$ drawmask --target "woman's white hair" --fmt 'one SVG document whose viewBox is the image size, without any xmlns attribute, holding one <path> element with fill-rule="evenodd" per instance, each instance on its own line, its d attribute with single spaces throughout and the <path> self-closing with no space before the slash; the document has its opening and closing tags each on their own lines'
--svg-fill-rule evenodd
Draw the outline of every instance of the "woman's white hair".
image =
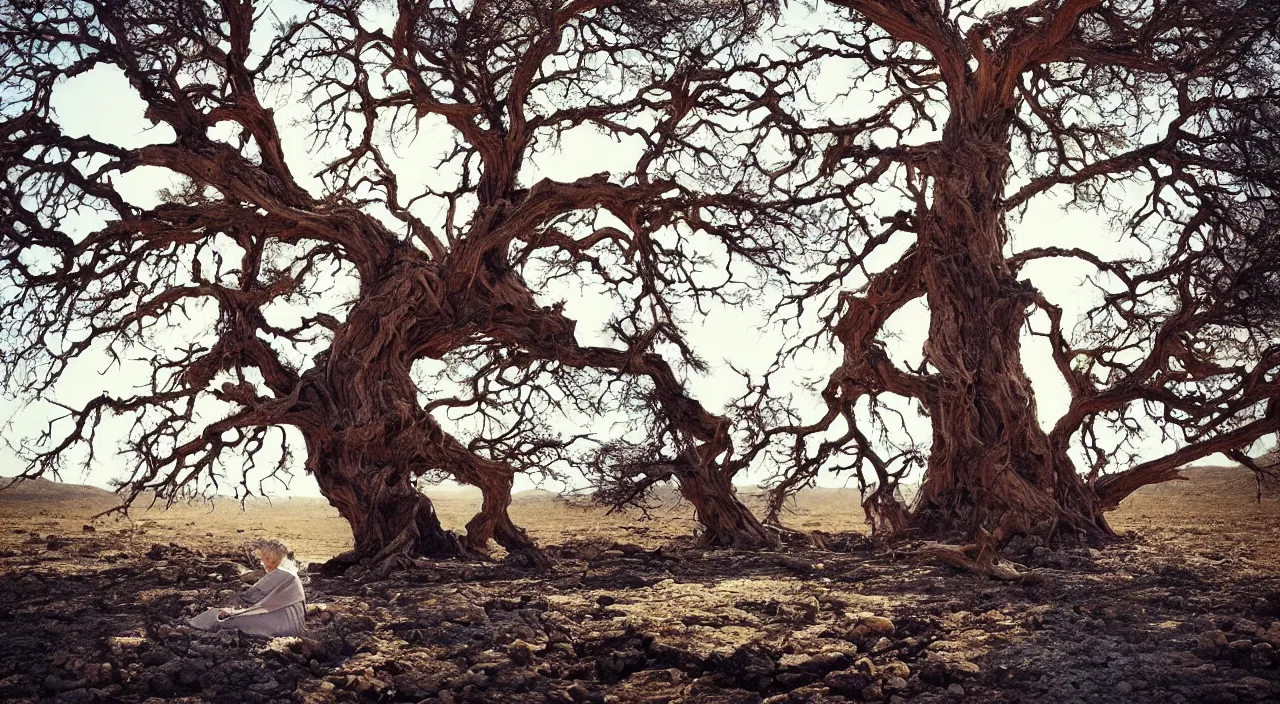
<svg viewBox="0 0 1280 704">
<path fill-rule="evenodd" d="M 292 558 L 292 552 L 284 542 L 276 539 L 259 539 L 250 545 L 251 551 L 260 557 L 272 556 L 280 560 L 279 568 L 289 572 L 297 573 L 297 567 Z"/>
</svg>

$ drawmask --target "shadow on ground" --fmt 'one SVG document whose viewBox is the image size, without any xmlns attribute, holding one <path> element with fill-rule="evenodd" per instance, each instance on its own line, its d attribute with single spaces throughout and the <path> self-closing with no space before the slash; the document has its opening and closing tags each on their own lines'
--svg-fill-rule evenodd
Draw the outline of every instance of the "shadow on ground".
<svg viewBox="0 0 1280 704">
<path fill-rule="evenodd" d="M 1038 551 L 1031 561 L 1036 577 L 1025 584 L 996 583 L 873 548 L 857 535 L 836 541 L 846 552 L 749 553 L 701 550 L 678 541 L 653 549 L 627 543 L 573 543 L 552 548 L 555 566 L 542 574 L 503 564 L 426 563 L 388 576 L 354 570 L 340 577 L 311 576 L 307 591 L 313 604 L 306 637 L 269 640 L 192 631 L 183 620 L 198 610 L 225 602 L 246 580 L 241 555 L 202 553 L 173 543 L 138 552 L 105 532 L 72 537 L 32 535 L 0 555 L 0 700 L 79 702 L 425 701 L 430 702 L 1155 702 L 1164 703 L 1277 701 L 1280 687 L 1275 648 L 1280 642 L 1280 580 L 1271 571 L 1227 555 L 1193 556 L 1133 537 L 1103 551 Z"/>
</svg>

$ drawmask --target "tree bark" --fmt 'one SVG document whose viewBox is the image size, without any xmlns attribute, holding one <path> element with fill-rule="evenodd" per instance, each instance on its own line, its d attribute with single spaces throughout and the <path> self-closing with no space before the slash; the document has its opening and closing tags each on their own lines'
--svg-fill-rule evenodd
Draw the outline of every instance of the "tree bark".
<svg viewBox="0 0 1280 704">
<path fill-rule="evenodd" d="M 527 553 L 541 564 L 542 560 L 535 542 L 530 538 L 525 530 L 514 523 L 508 513 L 514 476 L 509 473 L 490 472 L 473 477 L 467 476 L 464 480 L 480 488 L 482 493 L 482 507 L 480 512 L 467 523 L 464 544 L 467 549 L 479 553 L 486 552 L 488 540 L 492 539 L 512 554 Z"/>
<path fill-rule="evenodd" d="M 1034 290 L 1016 280 L 1003 255 L 1007 235 L 999 205 L 1008 171 L 1008 123 L 1002 118 L 973 123 L 955 119 L 945 130 L 939 158 L 932 164 L 935 180 L 932 209 L 922 218 L 920 232 L 924 279 L 931 317 L 925 352 L 928 362 L 938 370 L 936 396 L 927 404 L 933 423 L 933 446 L 911 525 L 926 536 L 977 543 L 983 553 L 1018 534 L 1066 534 L 1089 539 L 1109 534 L 1092 492 L 1079 477 L 1064 448 L 1054 446 L 1039 425 L 1033 389 L 1020 360 L 1020 338 Z"/>
<path fill-rule="evenodd" d="M 300 396 L 304 431 L 314 472 L 325 496 L 351 524 L 355 543 L 354 558 L 381 561 L 422 556 L 441 558 L 484 554 L 491 537 L 511 552 L 536 552 L 536 545 L 510 518 L 507 512 L 514 473 L 507 464 L 479 457 L 441 427 L 421 405 L 415 383 L 409 373 L 412 358 L 441 355 L 469 338 L 469 328 L 448 315 L 423 315 L 435 307 L 436 287 L 445 287 L 436 269 L 426 264 L 412 251 L 406 251 L 384 276 L 374 282 L 334 339 L 330 352 L 303 376 L 306 389 Z M 416 489 L 413 480 L 428 471 L 443 469 L 459 481 L 481 488 L 484 503 L 479 514 L 469 522 L 465 539 L 443 529 L 429 499 Z M 451 297 L 465 321 L 468 305 L 477 306 L 469 288 Z"/>
<path fill-rule="evenodd" d="M 703 465 L 702 469 L 678 474 L 681 495 L 694 506 L 696 519 L 703 529 L 701 540 L 707 546 L 750 550 L 777 547 L 779 543 L 777 536 L 765 527 L 747 507 L 737 498 L 735 490 L 730 480 L 710 466 Z"/>
<path fill-rule="evenodd" d="M 371 466 L 345 462 L 330 463 L 322 461 L 317 464 L 314 473 L 323 494 L 350 524 L 355 545 L 353 551 L 337 559 L 344 562 L 370 561 L 376 563 L 416 556 L 443 558 L 462 556 L 467 553 L 458 536 L 442 527 L 431 501 L 414 486 L 408 473 L 387 465 Z"/>
<path fill-rule="evenodd" d="M 683 464 L 670 470 L 678 482 L 680 494 L 695 507 L 695 518 L 702 527 L 702 540 L 709 545 L 747 549 L 774 547 L 780 542 L 738 499 L 731 481 L 737 471 L 723 464 L 733 450 L 728 418 L 712 413 L 688 393 L 667 361 L 656 353 L 635 354 L 624 350 L 580 346 L 574 336 L 575 323 L 556 311 L 534 307 L 529 313 L 538 321 L 535 334 L 523 329 L 518 339 L 523 346 L 544 359 L 554 359 L 567 366 L 579 368 L 607 368 L 647 378 L 653 383 L 655 393 L 666 419 L 679 428 L 688 444 Z"/>
</svg>

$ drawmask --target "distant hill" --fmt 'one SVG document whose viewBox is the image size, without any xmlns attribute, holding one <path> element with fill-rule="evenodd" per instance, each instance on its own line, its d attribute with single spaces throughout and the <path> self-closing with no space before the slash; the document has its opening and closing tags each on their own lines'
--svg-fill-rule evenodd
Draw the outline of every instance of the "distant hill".
<svg viewBox="0 0 1280 704">
<path fill-rule="evenodd" d="M 513 493 L 512 498 L 512 504 L 528 504 L 554 501 L 560 497 L 554 492 L 538 489 L 531 489 Z"/>
<path fill-rule="evenodd" d="M 1242 467 L 1203 466 L 1185 468 L 1183 472 L 1191 482 L 1170 482 L 1144 487 L 1136 493 L 1143 495 L 1182 495 L 1189 491 L 1204 491 L 1252 496 L 1256 490 L 1254 475 Z M 0 502 L 59 502 L 68 501 L 101 503 L 108 507 L 119 503 L 120 497 L 110 491 L 89 485 L 59 482 L 39 478 L 20 482 L 0 490 Z M 862 501 L 857 489 L 852 487 L 812 487 L 802 490 L 796 497 L 795 507 L 811 510 L 843 508 L 856 510 Z M 480 501 L 480 491 L 473 487 L 427 487 L 426 492 L 434 500 L 460 504 Z M 553 502 L 559 497 L 556 493 L 539 489 L 531 489 L 514 493 L 511 502 L 524 505 Z M 674 485 L 660 485 L 654 488 L 650 498 L 655 506 L 674 506 L 683 501 Z M 738 486 L 738 493 L 749 505 L 758 506 L 764 502 L 764 490 L 758 487 Z M 272 503 L 288 500 L 327 503 L 322 497 L 291 497 L 278 496 L 271 499 Z M 910 502 L 919 486 L 915 484 L 900 487 L 904 500 Z M 0 477 L 0 487 L 6 487 L 11 478 Z M 1275 494 L 1275 488 L 1269 485 L 1264 490 L 1264 494 Z M 249 504 L 266 503 L 264 499 L 254 497 Z"/>
<path fill-rule="evenodd" d="M 119 497 L 110 491 L 93 486 L 52 481 L 44 478 L 39 478 L 20 481 L 10 486 L 11 477 L 0 477 L 0 502 L 56 502 L 69 501 L 82 502 L 87 501 L 112 505 L 119 503 Z"/>
<path fill-rule="evenodd" d="M 1174 481 L 1142 487 L 1134 495 L 1159 496 L 1168 496 L 1183 495 L 1189 492 L 1206 492 L 1221 496 L 1236 495 L 1251 499 L 1256 496 L 1257 486 L 1256 478 L 1252 471 L 1238 466 L 1197 466 L 1185 468 L 1180 472 L 1190 481 Z M 1263 496 L 1273 496 L 1276 492 L 1276 486 L 1274 481 L 1264 481 Z"/>
</svg>

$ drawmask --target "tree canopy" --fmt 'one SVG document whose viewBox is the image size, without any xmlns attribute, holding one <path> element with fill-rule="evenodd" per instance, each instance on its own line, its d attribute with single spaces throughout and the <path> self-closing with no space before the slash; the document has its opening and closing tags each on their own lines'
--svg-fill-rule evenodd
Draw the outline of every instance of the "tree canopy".
<svg viewBox="0 0 1280 704">
<path fill-rule="evenodd" d="M 309 0 L 287 21 L 254 2 L 76 2 L 14 3 L 0 11 L 0 316 L 5 328 L 0 368 L 9 392 L 58 403 L 57 384 L 79 359 L 142 360 L 150 376 L 135 395 L 104 393 L 75 406 L 26 447 L 29 475 L 58 470 L 71 455 L 102 452 L 96 431 L 108 416 L 128 419 L 126 496 L 173 498 L 269 455 L 281 472 L 293 465 L 290 436 L 303 440 L 306 469 L 354 529 L 354 559 L 476 553 L 492 538 L 511 551 L 535 555 L 533 542 L 506 514 L 516 473 L 582 477 L 609 504 L 639 504 L 654 486 L 672 480 L 695 508 L 709 544 L 738 547 L 774 546 L 787 499 L 827 471 L 857 476 L 875 530 L 960 542 L 956 563 L 988 569 L 1010 538 L 1093 539 L 1111 534 L 1102 515 L 1139 486 L 1174 478 L 1180 465 L 1222 451 L 1242 460 L 1277 429 L 1276 254 L 1280 40 L 1269 3 L 1249 0 L 1047 0 L 1005 7 L 975 0 L 832 0 L 810 6 L 707 0 L 490 0 L 381 3 Z M 55 94 L 68 79 L 104 69 L 120 72 L 170 139 L 131 147 L 67 132 L 55 111 Z M 741 395 L 721 408 L 699 401 L 690 382 L 716 365 L 690 342 L 689 329 L 737 307 L 766 314 L 780 349 L 768 369 L 741 371 Z M 1067 209 L 1105 215 L 1110 229 L 1098 237 L 1020 247 L 1012 227 L 1037 202 L 1066 195 Z M 418 480 L 447 477 L 482 488 L 485 504 L 460 539 L 442 528 Z M 1071 398 L 1061 418 L 1043 419 L 1023 359 L 1025 340 L 1041 340 Z M 581 330 L 557 296 L 571 282 L 611 311 L 602 332 Z M 116 181 L 143 166 L 164 169 L 173 181 L 152 206 L 127 197 Z M 1061 274 L 1064 261 L 1089 268 L 1083 307 L 1047 296 L 1036 281 Z M 893 347 L 893 316 L 923 300 L 929 323 L 922 350 Z M 774 473 L 764 524 L 737 498 L 733 480 L 752 470 Z M 837 358 L 815 403 L 794 385 L 797 369 L 826 349 Z M 551 155 L 610 166 L 567 181 L 542 175 L 535 161 Z M 1156 458 L 1123 453 L 1154 431 L 1178 444 Z M 575 147 L 587 131 L 612 136 L 622 146 L 605 156 Z M 606 435 L 565 423 L 618 418 L 624 430 Z M 918 467 L 924 478 L 915 501 L 904 502 L 898 484 Z M 1136 243 L 1142 253 L 1117 256 L 1094 245 L 1106 238 Z"/>
<path fill-rule="evenodd" d="M 788 429 L 796 437 L 771 509 L 838 455 L 875 480 L 865 508 L 876 526 L 886 531 L 961 536 L 989 562 L 992 548 L 1019 534 L 1110 534 L 1101 514 L 1140 486 L 1174 478 L 1178 467 L 1218 451 L 1235 452 L 1278 430 L 1274 312 L 1256 286 L 1275 279 L 1276 260 L 1267 252 L 1276 206 L 1277 23 L 1266 3 L 1066 1 L 1034 3 L 978 15 L 979 3 L 836 2 L 848 22 L 807 39 L 801 55 L 852 67 L 851 81 L 874 95 L 873 108 L 852 122 L 802 121 L 790 131 L 826 144 L 806 150 L 827 172 L 839 170 L 847 187 L 858 243 L 828 248 L 824 277 L 787 302 L 826 300 L 829 337 L 844 347 L 844 360 L 823 390 L 828 412 L 819 422 Z M 1071 193 L 1066 207 L 1106 214 L 1117 236 L 1142 244 L 1143 255 L 1113 258 L 1072 241 L 1020 248 L 1010 238 L 1009 220 L 1055 190 Z M 1043 429 L 1019 350 L 1026 332 L 1044 339 L 1071 398 L 1065 413 Z M 918 369 L 894 364 L 882 349 L 884 323 L 902 306 L 922 296 L 928 302 L 929 328 Z M 1083 261 L 1096 294 L 1077 322 L 1039 290 L 1036 281 L 1060 273 L 1035 263 L 1050 259 Z M 913 399 L 932 422 L 931 443 L 906 440 L 887 453 L 873 441 L 891 431 L 893 417 L 879 411 L 885 395 Z M 1123 467 L 1125 445 L 1153 430 L 1179 440 L 1177 451 Z M 894 492 L 905 470 L 916 463 L 927 467 L 919 494 L 910 508 Z M 894 259 L 851 292 L 844 281 L 887 250 Z M 1079 469 L 1070 453 L 1073 441 L 1087 464 Z M 916 141 L 924 130 L 936 130 L 937 140 Z M 822 434 L 842 422 L 839 438 Z M 868 215 L 884 212 L 877 227 Z"/>
</svg>

